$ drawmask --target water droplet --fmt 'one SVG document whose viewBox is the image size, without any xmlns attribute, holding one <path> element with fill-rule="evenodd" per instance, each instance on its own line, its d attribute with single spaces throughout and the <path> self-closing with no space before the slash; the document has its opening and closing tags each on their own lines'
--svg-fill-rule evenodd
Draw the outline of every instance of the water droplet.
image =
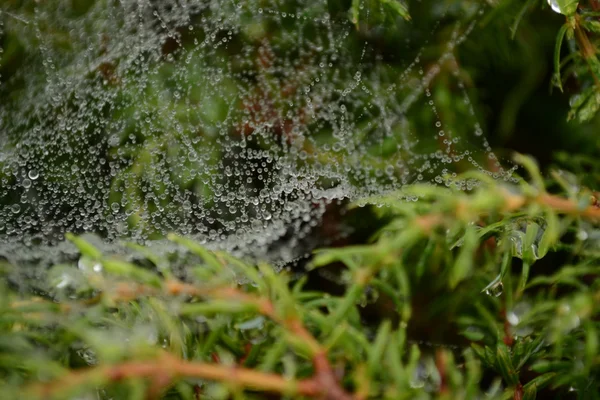
<svg viewBox="0 0 600 400">
<path fill-rule="evenodd" d="M 70 284 L 72 280 L 70 275 L 65 272 L 63 272 L 55 286 L 56 288 L 61 289 L 65 288 L 66 287 Z"/>
<path fill-rule="evenodd" d="M 31 180 L 35 180 L 38 179 L 39 175 L 39 174 L 38 170 L 34 169 L 33 169 L 28 172 L 28 176 Z"/>
<path fill-rule="evenodd" d="M 366 41 L 360 59 L 354 50 L 355 28 L 350 24 L 333 24 L 326 1 L 311 2 L 311 13 L 304 15 L 284 10 L 280 1 L 259 1 L 248 7 L 236 1 L 236 8 L 216 7 L 209 13 L 197 13 L 173 0 L 165 0 L 160 12 L 133 13 L 116 2 L 99 2 L 92 13 L 58 21 L 50 17 L 56 14 L 56 2 L 39 2 L 37 17 L 26 34 L 47 33 L 49 46 L 31 46 L 32 57 L 40 57 L 40 74 L 22 74 L 23 100 L 7 108 L 7 119 L 18 125 L 19 149 L 1 145 L 0 162 L 7 175 L 14 177 L 0 202 L 3 229 L 0 245 L 16 238 L 25 242 L 42 237 L 45 245 L 54 245 L 68 232 L 97 232 L 109 248 L 120 236 L 144 243 L 169 231 L 194 236 L 217 248 L 273 259 L 287 258 L 308 251 L 302 246 L 280 244 L 282 238 L 291 237 L 301 243 L 320 222 L 327 206 L 342 199 L 354 201 L 396 191 L 413 181 L 460 187 L 437 166 L 460 162 L 465 150 L 456 145 L 456 155 L 440 154 L 421 139 L 445 136 L 430 86 L 442 65 L 431 60 L 424 69 L 420 50 L 413 60 L 398 58 L 398 65 L 407 65 L 397 83 L 389 86 L 389 63 Z M 417 114 L 432 122 L 428 132 L 411 134 Z M 95 69 L 90 74 L 77 74 L 70 60 L 83 60 Z M 72 32 L 73 46 L 56 46 L 61 32 Z M 457 72 L 457 89 L 463 91 L 467 111 L 472 111 L 465 86 Z M 173 39 L 182 50 L 161 48 L 166 38 Z M 99 52 L 95 44 L 109 30 L 111 36 Z M 185 28 L 185 35 L 173 34 L 169 26 Z M 481 140 L 480 151 L 487 155 L 492 150 Z M 39 76 L 46 76 L 44 91 L 39 92 Z M 473 119 L 469 123 L 478 135 L 483 132 Z M 444 147 L 449 148 L 456 138 L 443 138 Z M 427 38 L 421 43 L 408 43 L 410 48 L 423 47 Z M 116 23 L 131 20 L 135 25 Z M 9 225 L 15 231 L 6 236 Z M 418 201 L 412 195 L 405 201 Z"/>
<path fill-rule="evenodd" d="M 565 13 L 566 10 L 563 9 L 559 3 L 559 0 L 547 0 L 548 3 L 553 11 L 557 13 L 561 14 Z M 571 1 L 571 3 L 575 3 L 575 7 L 576 7 L 577 1 Z"/>
<path fill-rule="evenodd" d="M 501 279 L 501 275 L 499 274 L 495 279 L 482 290 L 482 292 L 484 292 L 489 296 L 499 297 L 503 292 L 503 284 Z"/>
<path fill-rule="evenodd" d="M 101 272 L 103 268 L 101 264 L 97 261 L 84 256 L 78 260 L 78 264 L 77 265 L 79 269 L 85 272 L 89 272 L 92 271 L 97 272 Z"/>
<path fill-rule="evenodd" d="M 519 316 L 513 311 L 511 311 L 507 313 L 506 317 L 508 322 L 512 325 L 518 325 L 518 324 L 520 320 Z"/>
<path fill-rule="evenodd" d="M 582 241 L 583 241 L 587 240 L 589 236 L 587 232 L 584 230 L 579 230 L 577 234 L 577 238 Z"/>
</svg>

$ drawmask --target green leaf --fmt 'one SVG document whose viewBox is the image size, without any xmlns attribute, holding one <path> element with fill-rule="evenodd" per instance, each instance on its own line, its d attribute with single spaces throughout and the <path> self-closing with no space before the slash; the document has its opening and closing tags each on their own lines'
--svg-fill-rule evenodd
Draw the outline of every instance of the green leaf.
<svg viewBox="0 0 600 400">
<path fill-rule="evenodd" d="M 333 330 L 334 327 L 342 321 L 351 310 L 352 308 L 356 307 L 356 305 L 363 292 L 364 288 L 363 286 L 358 284 L 354 284 L 347 290 L 346 295 L 342 299 L 337 309 L 333 312 L 329 318 L 330 322 L 329 331 Z"/>
<path fill-rule="evenodd" d="M 395 384 L 399 387 L 406 385 L 409 378 L 405 366 L 402 362 L 402 347 L 394 335 L 390 338 L 389 351 L 385 355 L 385 359 L 389 368 L 389 372 Z"/>
<path fill-rule="evenodd" d="M 557 216 L 552 210 L 548 210 L 545 217 L 546 225 L 542 236 L 538 244 L 537 258 L 539 259 L 544 257 L 548 252 L 556 243 L 560 237 L 560 225 L 559 220 Z"/>
<path fill-rule="evenodd" d="M 592 119 L 600 108 L 600 93 L 593 93 L 582 106 L 577 113 L 577 117 L 580 123 L 586 122 Z"/>
<path fill-rule="evenodd" d="M 505 381 L 508 385 L 513 386 L 517 385 L 519 380 L 518 377 L 518 373 L 513 366 L 509 351 L 506 345 L 502 343 L 497 344 L 496 359 L 496 365 L 500 373 Z"/>
<path fill-rule="evenodd" d="M 389 7 L 394 11 L 400 16 L 406 20 L 410 20 L 411 18 L 406 4 L 399 0 L 381 0 L 381 2 Z"/>
<path fill-rule="evenodd" d="M 556 84 L 559 88 L 562 93 L 563 90 L 560 69 L 560 59 L 562 44 L 564 40 L 565 35 L 570 26 L 565 23 L 560 29 L 557 35 L 556 40 L 554 55 L 554 65 Z"/>
<path fill-rule="evenodd" d="M 257 310 L 257 305 L 250 303 L 234 302 L 227 300 L 214 300 L 208 302 L 194 303 L 182 305 L 179 310 L 179 315 L 186 315 L 190 316 L 195 315 L 203 315 L 228 314 L 234 314 L 256 312 Z"/>
<path fill-rule="evenodd" d="M 514 39 L 516 34 L 517 29 L 520 22 L 527 11 L 537 0 L 527 0 L 523 5 L 520 10 L 516 18 L 515 17 L 515 21 L 511 27 L 511 39 Z"/>
<path fill-rule="evenodd" d="M 96 260 L 102 258 L 102 253 L 94 246 L 85 240 L 80 237 L 74 235 L 70 233 L 65 234 L 65 238 L 73 243 L 79 250 L 82 255 L 89 257 Z"/>
<path fill-rule="evenodd" d="M 365 4 L 365 0 L 353 0 L 350 9 L 350 16 L 352 23 L 356 26 L 357 30 L 359 28 L 361 5 L 365 8 L 369 7 L 367 11 L 373 11 L 377 10 L 376 6 L 381 9 L 383 5 L 384 6 L 391 11 L 404 19 L 408 21 L 412 19 L 408 11 L 408 7 L 403 0 L 379 0 Z"/>
<path fill-rule="evenodd" d="M 523 393 L 522 400 L 535 400 L 537 395 L 537 389 L 535 385 L 530 385 L 532 386 L 524 387 L 523 389 Z"/>
<path fill-rule="evenodd" d="M 539 224 L 535 222 L 532 222 L 527 225 L 525 234 L 522 245 L 523 246 L 522 253 L 524 259 L 531 263 L 535 262 L 539 258 L 537 254 L 539 241 L 538 241 L 541 228 Z"/>
<path fill-rule="evenodd" d="M 478 243 L 478 237 L 474 228 L 470 227 L 465 233 L 463 242 L 460 253 L 458 255 L 450 273 L 449 286 L 454 289 L 459 283 L 470 275 L 473 269 L 473 259 L 475 250 Z"/>
<path fill-rule="evenodd" d="M 548 3 L 554 12 L 562 14 L 566 16 L 570 16 L 574 15 L 577 10 L 578 5 L 580 0 L 547 0 Z"/>
<path fill-rule="evenodd" d="M 112 274 L 133 279 L 155 286 L 160 286 L 161 280 L 156 274 L 130 263 L 119 260 L 110 259 L 108 260 L 103 260 L 102 265 L 106 272 Z"/>
<path fill-rule="evenodd" d="M 372 346 L 369 350 L 368 363 L 368 370 L 371 376 L 377 376 L 382 367 L 381 362 L 388 342 L 391 329 L 391 325 L 389 321 L 384 321 L 381 325 L 379 329 L 376 337 L 374 342 Z"/>
<path fill-rule="evenodd" d="M 515 153 L 513 158 L 516 163 L 520 164 L 526 169 L 530 176 L 532 181 L 535 188 L 540 191 L 544 191 L 545 187 L 544 180 L 541 174 L 540 169 L 537 162 L 533 157 L 517 153 Z"/>
<path fill-rule="evenodd" d="M 476 330 L 464 330 L 460 333 L 464 336 L 469 340 L 472 341 L 480 341 L 484 339 L 485 335 L 482 331 Z"/>
<path fill-rule="evenodd" d="M 486 352 L 484 347 L 481 346 L 475 343 L 472 343 L 471 346 L 472 349 L 477 356 L 478 357 L 487 364 L 491 365 L 495 363 L 495 358 L 491 359 L 490 358 Z"/>
<path fill-rule="evenodd" d="M 191 252 L 199 256 L 211 267 L 216 271 L 222 270 L 223 266 L 215 256 L 208 250 L 196 242 L 190 239 L 183 237 L 178 236 L 174 234 L 168 234 L 168 239 L 185 247 Z"/>
<path fill-rule="evenodd" d="M 520 370 L 531 358 L 533 356 L 539 354 L 542 350 L 543 340 L 543 336 L 539 336 L 539 337 L 533 340 L 529 338 L 518 340 L 516 344 L 513 349 L 513 363 L 517 363 L 516 369 Z"/>
<path fill-rule="evenodd" d="M 587 373 L 592 369 L 594 365 L 597 365 L 597 361 L 599 344 L 598 334 L 593 323 L 586 324 L 585 354 L 584 359 L 584 363 Z"/>
<path fill-rule="evenodd" d="M 157 267 L 165 278 L 171 278 L 173 274 L 169 269 L 169 264 L 168 260 L 164 257 L 156 254 L 151 248 L 140 245 L 136 243 L 130 242 L 126 242 L 124 245 L 138 252 L 150 261 Z"/>
<path fill-rule="evenodd" d="M 556 374 L 554 373 L 548 373 L 541 375 L 533 379 L 525 385 L 524 384 L 524 389 L 526 390 L 531 387 L 535 387 L 536 389 L 540 389 L 546 386 L 547 385 L 555 378 Z"/>
<path fill-rule="evenodd" d="M 572 367 L 571 361 L 559 361 L 541 360 L 538 361 L 530 367 L 531 370 L 540 373 L 550 373 L 551 375 L 555 374 L 551 371 L 558 371 L 567 370 Z"/>
<path fill-rule="evenodd" d="M 351 18 L 352 22 L 358 29 L 359 25 L 359 14 L 360 0 L 352 0 L 351 11 Z"/>
<path fill-rule="evenodd" d="M 600 21 L 592 20 L 582 20 L 582 25 L 588 30 L 595 33 L 600 33 Z"/>
<path fill-rule="evenodd" d="M 436 240 L 430 239 L 427 244 L 421 255 L 419 260 L 416 266 L 415 271 L 417 277 L 420 278 L 423 276 L 434 251 L 436 246 Z"/>
<path fill-rule="evenodd" d="M 266 288 L 264 280 L 257 269 L 254 265 L 249 265 L 237 258 L 225 252 L 219 252 L 214 254 L 218 255 L 222 259 L 228 262 L 233 268 L 238 270 L 246 277 L 253 282 L 260 291 L 266 291 Z"/>
</svg>

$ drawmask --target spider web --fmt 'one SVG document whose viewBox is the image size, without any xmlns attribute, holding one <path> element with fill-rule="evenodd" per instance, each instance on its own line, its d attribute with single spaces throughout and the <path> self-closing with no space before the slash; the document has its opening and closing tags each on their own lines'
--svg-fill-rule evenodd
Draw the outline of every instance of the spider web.
<svg viewBox="0 0 600 400">
<path fill-rule="evenodd" d="M 433 27 L 422 44 L 409 43 L 393 58 L 370 39 L 379 27 L 367 11 L 363 27 L 353 25 L 346 11 L 333 13 L 325 0 L 195 1 L 99 0 L 79 9 L 68 2 L 41 2 L 3 10 L 1 30 L 5 59 L 13 39 L 25 49 L 20 68 L 1 78 L 0 133 L 0 253 L 14 262 L 45 259 L 54 251 L 61 255 L 68 246 L 62 244 L 65 232 L 94 233 L 106 247 L 119 240 L 159 244 L 169 231 L 191 236 L 210 247 L 224 249 L 234 253 L 283 261 L 301 256 L 306 250 L 302 240 L 310 237 L 329 204 L 396 191 L 404 185 L 421 182 L 471 187 L 463 182 L 453 180 L 454 168 L 465 163 L 499 178 L 509 179 L 512 171 L 503 169 L 481 131 L 454 51 L 474 27 L 479 9 L 471 7 L 471 24 L 453 24 L 435 57 L 424 55 L 429 41 L 441 27 Z M 429 86 L 441 74 L 446 75 L 462 103 L 464 133 L 447 128 Z"/>
</svg>

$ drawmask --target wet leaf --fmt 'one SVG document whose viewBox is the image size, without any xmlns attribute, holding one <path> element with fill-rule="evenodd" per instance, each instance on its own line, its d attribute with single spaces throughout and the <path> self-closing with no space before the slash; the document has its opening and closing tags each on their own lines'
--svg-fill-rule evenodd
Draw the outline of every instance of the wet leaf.
<svg viewBox="0 0 600 400">
<path fill-rule="evenodd" d="M 500 373 L 507 384 L 512 386 L 517 385 L 518 381 L 518 372 L 513 365 L 507 346 L 502 343 L 498 343 L 496 350 L 496 365 Z"/>
<path fill-rule="evenodd" d="M 580 0 L 547 0 L 550 6 L 554 12 L 562 14 L 566 16 L 572 16 L 577 10 L 578 5 Z"/>
<path fill-rule="evenodd" d="M 554 54 L 554 61 L 555 81 L 561 92 L 563 91 L 561 74 L 560 70 L 561 68 L 560 64 L 562 43 L 563 43 L 565 35 L 567 31 L 571 27 L 567 24 L 564 24 L 560 29 L 557 34 Z"/>
<path fill-rule="evenodd" d="M 68 233 L 64 236 L 74 244 L 75 244 L 81 253 L 83 255 L 96 260 L 102 258 L 102 253 L 94 246 L 84 239 L 78 236 Z"/>
<path fill-rule="evenodd" d="M 464 241 L 454 264 L 450 272 L 450 277 L 449 284 L 451 288 L 455 288 L 461 281 L 467 278 L 472 271 L 473 267 L 473 261 L 475 250 L 478 244 L 478 237 L 474 228 L 468 228 L 464 235 Z"/>
</svg>

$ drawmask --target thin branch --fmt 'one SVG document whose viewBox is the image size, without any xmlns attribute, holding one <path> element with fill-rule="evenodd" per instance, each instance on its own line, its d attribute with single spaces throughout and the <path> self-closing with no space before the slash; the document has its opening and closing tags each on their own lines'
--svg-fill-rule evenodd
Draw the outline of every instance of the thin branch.
<svg viewBox="0 0 600 400">
<path fill-rule="evenodd" d="M 37 397 L 44 398 L 51 397 L 56 393 L 75 388 L 100 379 L 113 383 L 132 378 L 145 378 L 160 382 L 163 388 L 170 386 L 175 380 L 183 378 L 197 378 L 229 383 L 246 388 L 268 392 L 309 396 L 323 395 L 323 388 L 315 377 L 298 381 L 273 374 L 261 372 L 252 369 L 196 362 L 190 362 L 176 358 L 166 353 L 155 360 L 126 362 L 117 365 L 101 366 L 72 372 L 61 378 L 50 383 L 37 385 L 30 390 Z M 338 398 L 328 397 L 332 399 Z"/>
<path fill-rule="evenodd" d="M 502 207 L 502 212 L 509 212 L 516 211 L 528 205 L 535 204 L 547 207 L 558 213 L 582 217 L 591 220 L 600 221 L 600 208 L 594 205 L 587 206 L 583 208 L 573 200 L 558 196 L 545 193 L 535 197 L 527 197 L 527 196 L 504 193 L 503 196 L 504 203 Z M 446 213 L 432 213 L 418 216 L 414 222 L 425 232 L 429 232 L 436 227 L 444 224 L 447 219 Z M 459 203 L 454 213 L 456 215 L 468 215 L 470 207 L 469 204 Z M 479 216 L 483 215 L 480 212 Z"/>
</svg>

